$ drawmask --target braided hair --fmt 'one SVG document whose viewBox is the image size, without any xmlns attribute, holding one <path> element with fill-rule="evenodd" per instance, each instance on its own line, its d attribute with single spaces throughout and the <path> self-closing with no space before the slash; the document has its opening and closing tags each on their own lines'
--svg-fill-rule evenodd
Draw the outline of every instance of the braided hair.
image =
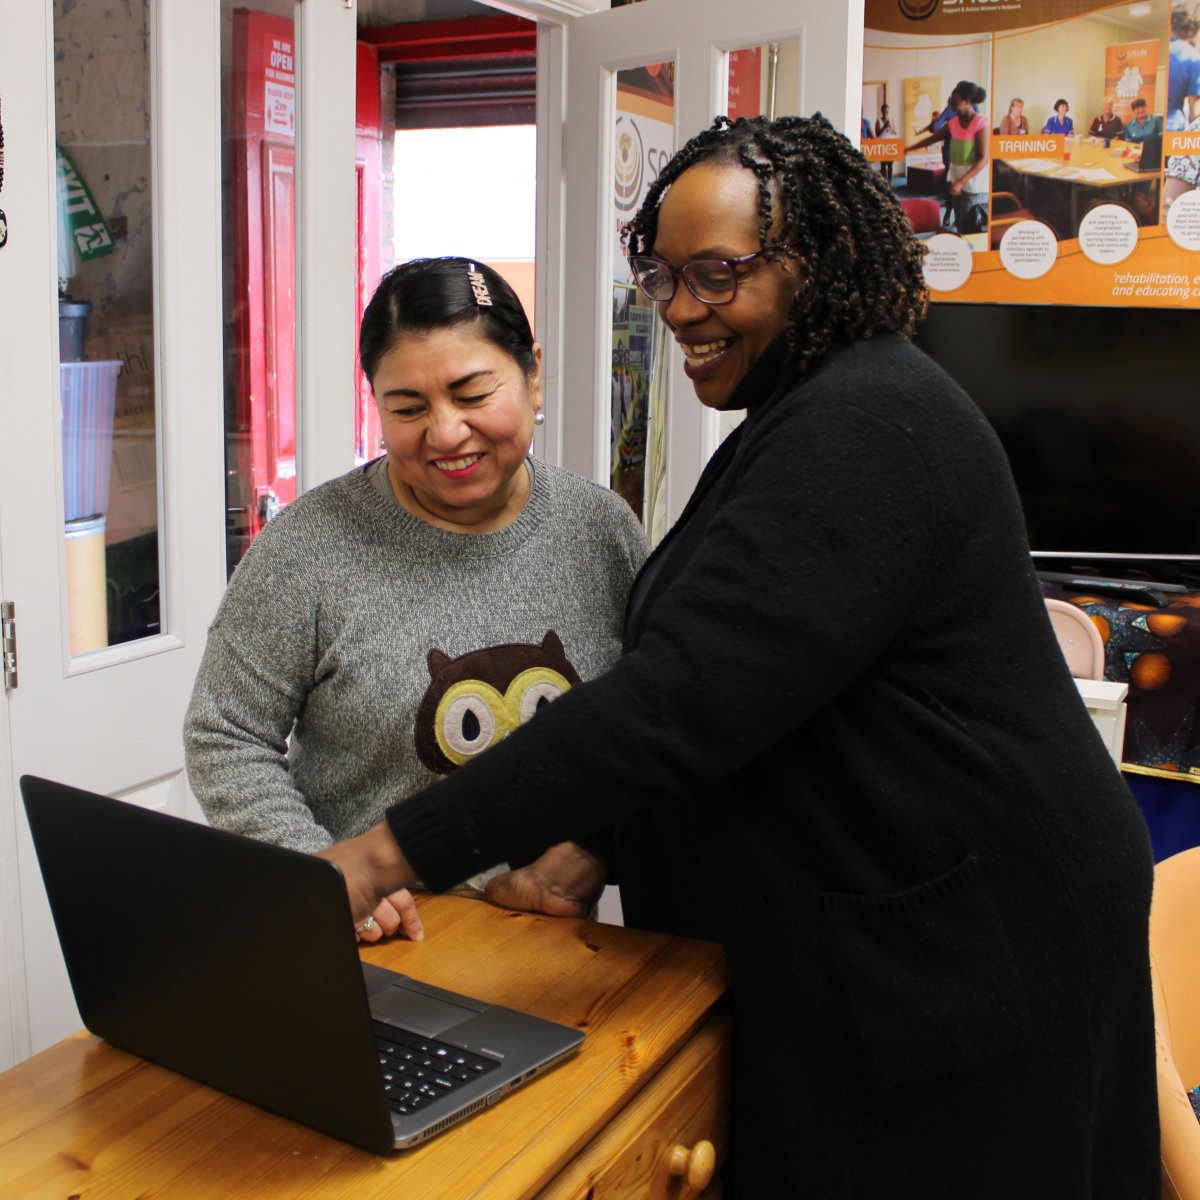
<svg viewBox="0 0 1200 1200">
<path fill-rule="evenodd" d="M 797 260 L 805 279 L 790 305 L 786 325 L 790 357 L 803 370 L 835 344 L 849 342 L 883 331 L 896 331 L 909 338 L 927 309 L 928 293 L 920 268 L 924 251 L 890 185 L 823 116 L 738 119 L 719 116 L 709 129 L 692 138 L 665 166 L 621 236 L 631 254 L 651 253 L 657 234 L 659 206 L 667 189 L 691 166 L 706 161 L 737 163 L 752 172 L 758 181 L 761 246 L 768 258 Z"/>
</svg>

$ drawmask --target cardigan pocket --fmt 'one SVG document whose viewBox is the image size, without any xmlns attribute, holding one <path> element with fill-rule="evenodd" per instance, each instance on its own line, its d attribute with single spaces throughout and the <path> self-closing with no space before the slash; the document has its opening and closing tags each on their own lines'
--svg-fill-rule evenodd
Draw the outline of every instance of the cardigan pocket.
<svg viewBox="0 0 1200 1200">
<path fill-rule="evenodd" d="M 936 1078 L 990 1062 L 1019 1047 L 1029 1034 L 1026 998 L 1016 959 L 992 897 L 985 888 L 981 860 L 972 853 L 943 875 L 903 892 L 881 895 L 825 894 L 830 921 L 831 952 L 858 1050 L 859 1066 L 869 1080 L 879 1086 Z"/>
</svg>

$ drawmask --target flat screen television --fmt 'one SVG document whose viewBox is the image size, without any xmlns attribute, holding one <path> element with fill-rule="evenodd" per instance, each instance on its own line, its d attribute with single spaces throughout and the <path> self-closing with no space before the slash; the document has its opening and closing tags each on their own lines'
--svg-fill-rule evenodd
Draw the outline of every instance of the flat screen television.
<svg viewBox="0 0 1200 1200">
<path fill-rule="evenodd" d="M 1031 547 L 1040 567 L 1062 570 L 1086 570 L 1104 575 L 1191 583 L 1200 580 L 1200 311 L 935 303 L 914 339 L 972 396 L 996 430 L 1009 458 L 1024 508 Z"/>
</svg>

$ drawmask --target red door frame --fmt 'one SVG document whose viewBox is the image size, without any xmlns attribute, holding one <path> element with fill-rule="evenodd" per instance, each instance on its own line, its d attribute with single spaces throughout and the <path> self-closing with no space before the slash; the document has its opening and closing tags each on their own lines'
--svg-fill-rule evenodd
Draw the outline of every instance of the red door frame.
<svg viewBox="0 0 1200 1200">
<path fill-rule="evenodd" d="M 227 469 L 234 492 L 227 501 L 231 518 L 231 554 L 240 554 L 275 510 L 295 497 L 295 175 L 295 91 L 293 22 L 269 14 L 236 9 L 233 15 L 232 117 L 229 136 L 233 144 L 232 262 L 233 398 L 227 417 Z"/>
<path fill-rule="evenodd" d="M 536 53 L 536 23 L 513 15 L 492 17 L 435 21 L 420 21 L 359 29 L 360 39 L 377 49 L 380 64 L 468 58 L 501 58 Z"/>
<path fill-rule="evenodd" d="M 379 54 L 375 47 L 360 40 L 357 45 L 356 90 L 356 187 L 357 209 L 356 306 L 353 332 L 355 348 L 355 454 L 357 462 L 365 462 L 379 455 L 380 427 L 378 413 L 370 387 L 362 373 L 357 351 L 358 332 L 363 312 L 380 280 L 382 235 L 382 126 Z"/>
</svg>

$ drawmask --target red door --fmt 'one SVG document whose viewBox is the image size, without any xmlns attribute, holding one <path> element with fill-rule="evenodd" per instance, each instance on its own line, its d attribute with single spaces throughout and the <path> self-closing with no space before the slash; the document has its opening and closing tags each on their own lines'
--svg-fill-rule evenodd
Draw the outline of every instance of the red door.
<svg viewBox="0 0 1200 1200">
<path fill-rule="evenodd" d="M 230 569 L 268 518 L 296 496 L 295 315 L 295 90 L 293 22 L 264 13 L 235 9 L 233 28 L 232 118 L 230 124 L 233 187 L 232 360 L 226 367 L 232 385 L 227 410 L 227 469 L 229 473 Z"/>
<path fill-rule="evenodd" d="M 234 73 L 232 83 L 233 345 L 227 425 L 229 488 L 229 567 L 230 571 L 264 523 L 296 496 L 295 293 L 295 91 L 293 22 L 264 13 L 235 9 L 233 31 Z M 358 201 L 356 310 L 347 316 L 345 334 L 357 346 L 358 321 L 380 277 L 382 169 L 379 65 L 375 48 L 359 43 L 357 72 L 356 175 Z M 358 368 L 346 387 L 354 389 L 354 451 L 359 462 L 378 454 L 379 422 L 369 387 Z"/>
<path fill-rule="evenodd" d="M 374 46 L 359 41 L 357 47 L 356 90 L 357 275 L 355 320 L 353 330 L 356 345 L 361 316 L 377 285 L 381 274 L 382 218 L 382 161 L 381 96 L 378 53 Z M 380 422 L 371 391 L 355 355 L 355 458 L 360 463 L 379 456 Z"/>
</svg>

